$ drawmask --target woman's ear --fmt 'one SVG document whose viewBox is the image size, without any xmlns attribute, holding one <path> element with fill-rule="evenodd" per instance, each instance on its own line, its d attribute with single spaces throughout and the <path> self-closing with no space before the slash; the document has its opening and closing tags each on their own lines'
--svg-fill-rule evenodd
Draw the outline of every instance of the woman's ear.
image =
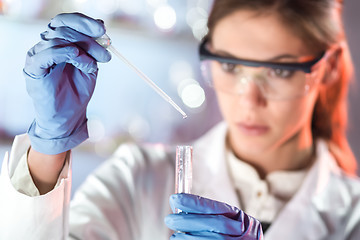
<svg viewBox="0 0 360 240">
<path fill-rule="evenodd" d="M 334 82 L 338 80 L 340 73 L 340 68 L 339 63 L 340 65 L 340 60 L 342 52 L 342 50 L 339 46 L 339 48 L 335 49 L 328 57 L 326 61 L 325 71 L 323 79 L 322 84 L 326 85 L 330 85 L 334 83 Z"/>
</svg>

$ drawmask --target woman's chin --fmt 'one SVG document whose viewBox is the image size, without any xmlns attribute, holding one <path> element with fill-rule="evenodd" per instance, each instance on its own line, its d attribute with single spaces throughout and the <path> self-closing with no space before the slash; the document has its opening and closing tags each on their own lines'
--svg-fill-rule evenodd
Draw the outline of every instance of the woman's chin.
<svg viewBox="0 0 360 240">
<path fill-rule="evenodd" d="M 230 145 L 231 149 L 237 153 L 242 153 L 242 155 L 256 155 L 263 154 L 271 145 L 271 141 L 266 138 L 262 137 L 258 137 L 230 136 Z"/>
</svg>

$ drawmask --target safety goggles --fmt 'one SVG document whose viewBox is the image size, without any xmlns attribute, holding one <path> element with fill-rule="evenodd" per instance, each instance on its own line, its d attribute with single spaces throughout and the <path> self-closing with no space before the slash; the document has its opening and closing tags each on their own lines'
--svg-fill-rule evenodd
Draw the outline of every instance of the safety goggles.
<svg viewBox="0 0 360 240">
<path fill-rule="evenodd" d="M 257 61 L 220 56 L 211 52 L 208 47 L 208 41 L 205 39 L 200 45 L 199 49 L 201 64 L 201 69 L 206 81 L 213 87 L 218 90 L 233 94 L 239 95 L 244 94 L 252 81 L 258 86 L 263 96 L 269 99 L 278 99 L 280 100 L 300 97 L 306 95 L 317 81 L 322 68 L 320 62 L 327 58 L 329 52 L 325 51 L 318 56 L 309 61 L 295 62 L 271 62 Z"/>
</svg>

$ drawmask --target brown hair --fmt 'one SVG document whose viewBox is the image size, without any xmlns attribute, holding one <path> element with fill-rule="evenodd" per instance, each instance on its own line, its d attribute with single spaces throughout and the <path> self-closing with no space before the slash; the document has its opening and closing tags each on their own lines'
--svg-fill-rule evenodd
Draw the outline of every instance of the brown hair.
<svg viewBox="0 0 360 240">
<path fill-rule="evenodd" d="M 314 139 L 322 138 L 332 143 L 331 146 L 336 146 L 337 150 L 332 151 L 340 167 L 350 174 L 356 174 L 357 163 L 346 138 L 347 116 L 347 101 L 348 85 L 353 73 L 353 67 L 351 58 L 345 36 L 342 18 L 342 0 L 237 0 L 215 0 L 208 21 L 208 27 L 209 31 L 206 37 L 211 41 L 214 29 L 217 23 L 225 17 L 240 9 L 251 10 L 259 14 L 264 14 L 276 11 L 282 22 L 292 30 L 295 35 L 303 39 L 307 46 L 318 51 L 325 50 L 333 45 L 341 43 L 341 50 L 337 57 L 336 72 L 333 83 L 321 88 L 319 96 L 315 104 L 312 120 L 312 131 Z"/>
</svg>

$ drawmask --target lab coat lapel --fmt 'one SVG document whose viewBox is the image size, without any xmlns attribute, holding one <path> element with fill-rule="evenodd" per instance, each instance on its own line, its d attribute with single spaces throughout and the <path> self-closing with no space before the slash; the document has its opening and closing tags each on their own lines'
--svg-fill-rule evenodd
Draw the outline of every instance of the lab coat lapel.
<svg viewBox="0 0 360 240">
<path fill-rule="evenodd" d="M 309 171 L 301 187 L 294 197 L 290 201 L 279 214 L 278 218 L 272 224 L 266 233 L 265 238 L 269 240 L 276 239 L 325 239 L 329 239 L 330 231 L 339 226 L 349 210 L 350 198 L 349 194 L 345 192 L 333 193 L 329 194 L 329 191 L 339 191 L 339 188 L 344 190 L 344 186 L 328 186 L 334 183 L 332 174 L 339 175 L 340 171 L 333 158 L 330 154 L 324 141 L 319 141 L 317 145 L 317 160 Z M 344 184 L 338 181 L 335 181 L 336 184 Z"/>
<path fill-rule="evenodd" d="M 240 206 L 227 168 L 225 157 L 226 153 L 226 141 L 227 125 L 223 122 L 219 124 L 204 136 L 194 143 L 193 172 L 193 193 L 205 197 L 219 201 L 225 202 L 234 206 Z"/>
</svg>

